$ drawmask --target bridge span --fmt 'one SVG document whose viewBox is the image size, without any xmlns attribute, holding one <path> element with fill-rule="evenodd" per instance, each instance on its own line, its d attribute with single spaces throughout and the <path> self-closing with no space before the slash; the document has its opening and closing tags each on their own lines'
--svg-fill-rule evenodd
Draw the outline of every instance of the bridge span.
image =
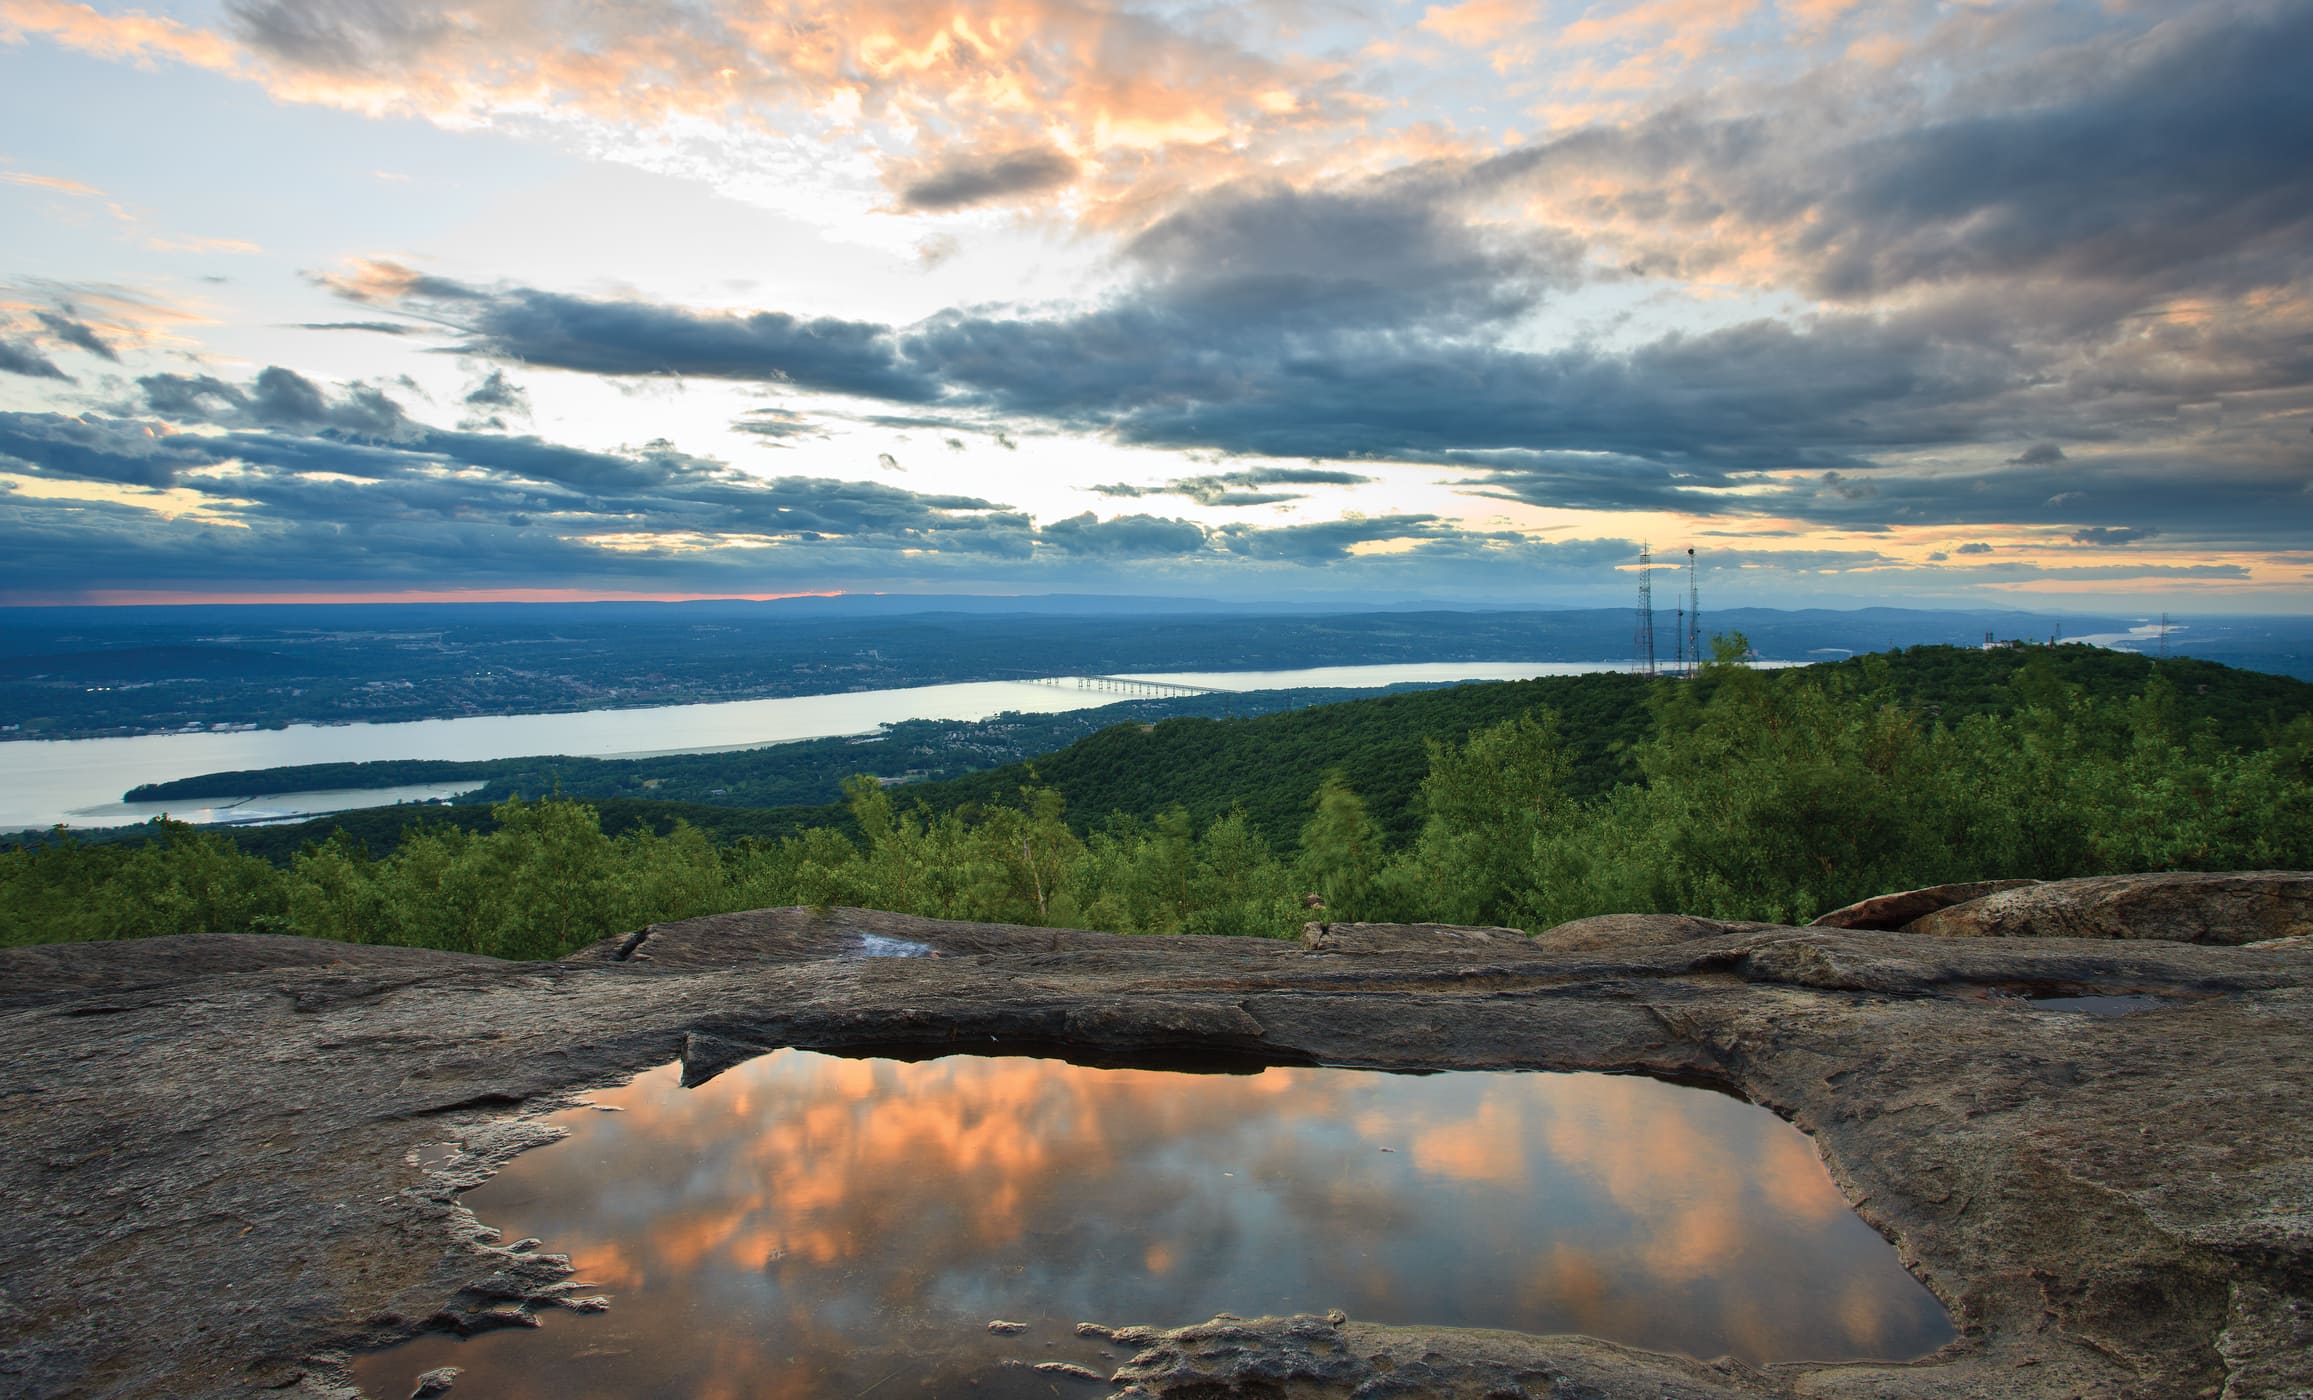
<svg viewBox="0 0 2313 1400">
<path fill-rule="evenodd" d="M 1225 689 L 1127 677 L 1097 676 L 1039 677 L 1030 683 L 1066 688 L 1071 686 L 1081 690 L 1101 691 L 1139 697 L 1157 697 L 1232 694 Z"/>
</svg>

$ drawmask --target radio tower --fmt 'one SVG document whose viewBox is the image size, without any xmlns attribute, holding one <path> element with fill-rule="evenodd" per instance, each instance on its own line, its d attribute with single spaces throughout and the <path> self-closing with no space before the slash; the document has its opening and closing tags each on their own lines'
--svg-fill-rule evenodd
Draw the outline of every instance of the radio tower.
<svg viewBox="0 0 2313 1400">
<path fill-rule="evenodd" d="M 1700 647 L 1699 600 L 1694 549 L 1690 546 L 1686 551 L 1689 570 L 1689 598 L 1685 616 L 1686 632 L 1684 649 L 1689 661 L 1689 676 L 1699 674 L 1701 655 Z"/>
<path fill-rule="evenodd" d="M 1657 675 L 1655 626 L 1652 608 L 1651 583 L 1651 550 L 1643 542 L 1640 557 L 1640 591 L 1636 626 L 1634 672 L 1650 677 Z"/>
</svg>

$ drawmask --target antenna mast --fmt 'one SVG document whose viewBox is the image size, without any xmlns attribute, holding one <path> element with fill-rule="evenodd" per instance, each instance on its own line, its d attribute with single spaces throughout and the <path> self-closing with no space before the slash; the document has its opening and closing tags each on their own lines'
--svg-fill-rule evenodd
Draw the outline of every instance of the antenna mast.
<svg viewBox="0 0 2313 1400">
<path fill-rule="evenodd" d="M 1655 626 L 1652 605 L 1651 582 L 1652 562 L 1650 548 L 1643 543 L 1640 558 L 1640 588 L 1635 640 L 1634 672 L 1650 677 L 1657 675 Z"/>
<path fill-rule="evenodd" d="M 1701 657 L 1699 593 L 1694 549 L 1690 546 L 1687 550 L 1689 573 L 1689 593 L 1686 623 L 1685 651 L 1689 659 L 1689 676 L 1699 674 Z"/>
</svg>

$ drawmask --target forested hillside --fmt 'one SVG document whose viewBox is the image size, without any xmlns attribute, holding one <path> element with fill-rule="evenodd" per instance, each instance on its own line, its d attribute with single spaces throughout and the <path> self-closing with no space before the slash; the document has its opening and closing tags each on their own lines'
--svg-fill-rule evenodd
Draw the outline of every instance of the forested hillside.
<svg viewBox="0 0 2313 1400">
<path fill-rule="evenodd" d="M 908 790 L 907 799 L 940 810 L 1005 798 L 1032 781 L 1061 791 L 1080 833 L 1118 811 L 1144 819 L 1178 805 L 1201 823 L 1237 809 L 1264 838 L 1288 850 L 1296 843 L 1314 790 L 1330 772 L 1359 794 L 1389 840 L 1407 840 L 1422 823 L 1419 788 L 1430 767 L 1430 744 L 1459 742 L 1476 730 L 1543 707 L 1556 711 L 1566 764 L 1565 791 L 1585 800 L 1640 777 L 1633 749 L 1656 729 L 1652 704 L 1677 693 L 1679 683 L 1613 673 L 1475 685 L 1333 705 L 1228 724 L 1192 719 L 1169 720 L 1151 728 L 1117 727 L 1034 761 Z M 1926 646 L 1820 666 L 1756 673 L 1772 688 L 1849 685 L 1928 724 L 2012 713 L 2052 688 L 2074 688 L 2088 701 L 2105 705 L 2139 693 L 2158 665 L 2174 696 L 2178 722 L 2191 729 L 2213 724 L 2216 741 L 2235 748 L 2259 749 L 2280 725 L 2313 711 L 2313 684 L 2194 660 L 2160 661 L 2087 645 L 1989 651 Z M 1720 682 L 1707 676 L 1697 687 L 1707 697 Z"/>
<path fill-rule="evenodd" d="M 568 798 L 500 803 L 486 825 L 463 812 L 395 832 L 397 845 L 342 832 L 271 863 L 240 843 L 279 837 L 159 825 L 143 843 L 82 844 L 67 838 L 0 853 L 0 943 L 247 928 L 543 958 L 655 920 L 773 904 L 851 904 L 946 917 L 1149 932 L 1287 934 L 1314 892 L 1332 919 L 1431 920 L 1538 928 L 1591 913 L 1663 911 L 1793 922 L 1870 893 L 1951 880 L 2172 869 L 2313 868 L 2313 686 L 2196 663 L 2157 663 L 2070 647 L 1995 654 L 1935 649 L 1790 672 L 1742 667 L 1739 637 L 1692 683 L 1608 676 L 1460 688 L 1231 722 L 1183 721 L 1105 731 L 1039 763 L 916 791 L 854 781 L 843 811 L 688 808 L 688 816 L 755 827 L 713 833 L 658 804 L 620 802 L 611 812 Z"/>
</svg>

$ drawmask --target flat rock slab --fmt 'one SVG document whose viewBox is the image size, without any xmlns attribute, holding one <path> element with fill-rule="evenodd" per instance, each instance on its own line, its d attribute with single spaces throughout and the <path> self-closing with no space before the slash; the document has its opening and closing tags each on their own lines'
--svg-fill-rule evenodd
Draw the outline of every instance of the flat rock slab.
<svg viewBox="0 0 2313 1400">
<path fill-rule="evenodd" d="M 546 1113 L 678 1058 L 693 1082 L 775 1046 L 873 1053 L 1029 1049 L 1099 1063 L 1145 1063 L 1185 1054 L 1396 1069 L 1591 1069 L 1711 1081 L 1768 1106 L 1813 1136 L 1836 1182 L 1954 1314 L 1960 1340 L 1920 1363 L 1738 1367 L 1633 1351 L 1593 1339 L 1384 1327 L 1336 1319 L 1109 1319 L 1139 1350 L 1112 1384 L 1129 1396 L 1877 1397 L 1904 1400 L 2302 1396 L 2313 1391 L 2313 1112 L 2313 941 L 2251 947 L 2101 938 L 1941 938 L 1889 932 L 1688 924 L 1580 941 L 1427 935 L 1345 956 L 1284 941 L 1140 937 L 948 923 L 854 910 L 778 910 L 666 924 L 547 965 L 275 940 L 170 939 L 0 954 L 0 1395 L 352 1397 L 348 1355 L 428 1331 L 524 1327 L 543 1309 L 597 1310 L 552 1241 L 498 1241 L 457 1200 L 519 1152 L 554 1138 Z M 2156 1008 L 2117 1018 L 2035 1010 L 2022 994 L 2151 996 Z"/>
</svg>

